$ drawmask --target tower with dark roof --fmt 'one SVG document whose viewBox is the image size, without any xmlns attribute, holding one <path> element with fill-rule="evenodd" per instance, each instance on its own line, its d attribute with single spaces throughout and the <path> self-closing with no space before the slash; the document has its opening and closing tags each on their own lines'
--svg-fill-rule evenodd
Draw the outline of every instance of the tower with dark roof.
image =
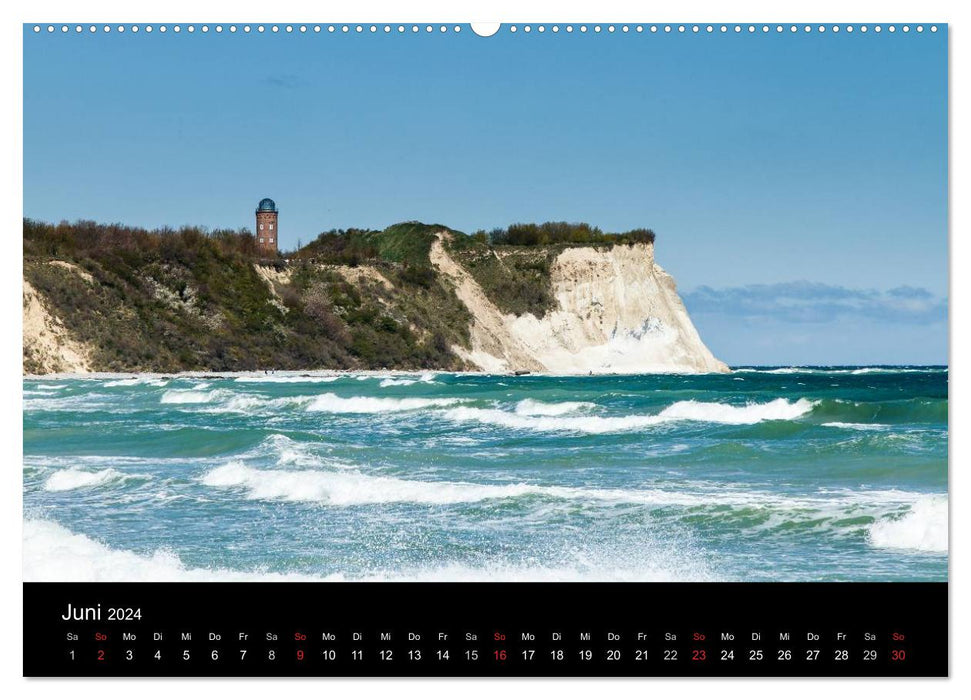
<svg viewBox="0 0 971 700">
<path fill-rule="evenodd" d="M 259 253 L 264 257 L 276 257 L 278 248 L 278 212 L 275 202 L 269 198 L 265 198 L 260 201 L 256 210 L 256 234 Z"/>
</svg>

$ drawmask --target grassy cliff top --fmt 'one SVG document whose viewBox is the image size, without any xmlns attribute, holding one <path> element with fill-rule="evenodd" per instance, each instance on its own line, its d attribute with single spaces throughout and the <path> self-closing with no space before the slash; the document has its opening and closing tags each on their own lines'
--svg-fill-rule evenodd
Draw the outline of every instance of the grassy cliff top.
<svg viewBox="0 0 971 700">
<path fill-rule="evenodd" d="M 432 243 L 439 232 L 445 232 L 464 237 L 461 233 L 441 224 L 427 224 L 414 221 L 394 224 L 383 230 L 359 229 L 337 229 L 321 233 L 317 238 L 287 256 L 294 260 L 309 259 L 324 263 L 356 265 L 367 262 L 383 262 L 417 266 L 430 266 L 429 253 Z"/>
<path fill-rule="evenodd" d="M 326 235 L 301 251 L 310 260 L 315 252 L 323 258 L 312 264 L 278 262 L 276 272 L 263 267 L 251 233 L 244 231 L 206 231 L 194 228 L 155 231 L 89 222 L 50 224 L 24 220 L 24 277 L 39 294 L 45 308 L 85 350 L 91 368 L 100 371 L 149 371 L 347 368 L 352 369 L 468 369 L 466 364 L 451 348 L 468 345 L 471 317 L 452 289 L 428 264 L 415 264 L 427 251 L 437 227 L 418 225 L 393 226 L 388 232 L 356 231 L 339 236 Z M 40 373 L 59 370 L 24 342 L 25 371 Z M 328 264 L 356 256 L 380 269 L 380 273 L 354 275 L 347 266 Z"/>
<path fill-rule="evenodd" d="M 421 344 L 406 336 L 415 366 L 429 366 L 432 355 L 440 363 L 447 343 L 461 341 L 466 334 L 465 318 L 451 290 L 432 265 L 428 254 L 436 236 L 444 231 L 449 254 L 468 271 L 502 313 L 519 315 L 530 313 L 540 317 L 556 306 L 550 279 L 551 264 L 564 248 L 578 246 L 608 246 L 654 242 L 654 232 L 644 229 L 609 234 L 587 224 L 560 222 L 521 224 L 467 235 L 446 226 L 413 221 L 394 224 L 382 230 L 364 229 L 330 230 L 274 261 L 262 261 L 251 231 L 192 227 L 153 230 L 87 221 L 53 224 L 24 219 L 23 226 L 25 274 L 66 307 L 74 300 L 91 311 L 85 319 L 75 318 L 73 325 L 87 324 L 90 339 L 108 313 L 82 301 L 87 289 L 53 270 L 35 265 L 50 260 L 72 261 L 119 295 L 114 312 L 121 320 L 124 306 L 140 306 L 145 313 L 158 312 L 160 299 L 175 295 L 182 307 L 173 328 L 148 330 L 139 343 L 150 348 L 157 332 L 199 338 L 210 331 L 198 327 L 189 332 L 185 324 L 199 322 L 201 310 L 219 317 L 217 334 L 239 348 L 231 333 L 259 338 L 252 347 L 264 344 L 269 327 L 281 338 L 290 336 L 294 347 L 315 334 L 307 330 L 313 322 L 329 329 L 315 347 L 330 347 L 326 357 L 309 350 L 280 364 L 295 366 L 320 361 L 352 366 L 359 360 L 374 366 L 371 340 L 359 340 L 376 325 L 390 330 L 394 324 L 382 319 L 383 302 L 367 291 L 362 302 L 368 313 L 347 311 L 359 303 L 340 277 L 324 281 L 327 266 L 377 267 L 402 293 L 394 323 L 417 329 Z M 289 270 L 289 282 L 276 290 L 287 310 L 280 319 L 264 282 L 252 268 L 256 261 Z M 179 347 L 172 365 L 191 366 L 187 349 Z M 418 319 L 424 313 L 439 313 L 444 323 Z M 193 358 L 209 357 L 212 351 L 194 348 Z M 282 355 L 267 348 L 259 361 Z M 71 308 L 61 308 L 62 316 L 76 316 Z M 295 320 L 302 317 L 306 322 L 298 333 Z M 111 343 L 126 345 L 120 332 Z M 120 361 L 111 367 L 130 367 L 134 364 Z M 433 350 L 414 347 L 432 342 Z M 236 355 L 249 357 L 252 352 L 239 350 Z M 358 330 L 357 342 L 346 340 Z M 180 313 L 191 307 L 196 315 Z"/>
<path fill-rule="evenodd" d="M 517 224 L 467 235 L 444 225 L 411 221 L 393 224 L 382 230 L 350 228 L 325 231 L 307 244 L 281 256 L 292 260 L 311 259 L 322 263 L 355 265 L 367 262 L 397 263 L 414 266 L 429 266 L 428 253 L 436 235 L 441 232 L 449 233 L 449 248 L 455 251 L 522 248 L 585 246 L 608 246 L 639 243 L 653 243 L 655 235 L 650 229 L 636 229 L 621 233 L 605 233 L 600 229 L 585 223 L 554 222 Z M 92 221 L 62 222 L 56 225 L 24 218 L 23 229 L 25 258 L 100 258 L 121 256 L 132 264 L 139 258 L 150 260 L 162 258 L 190 262 L 202 255 L 257 257 L 258 252 L 254 236 L 248 229 L 217 229 L 211 231 L 201 227 L 164 228 L 152 230 L 119 224 L 100 224 Z"/>
<path fill-rule="evenodd" d="M 651 229 L 640 228 L 620 233 L 605 233 L 600 228 L 582 222 L 549 221 L 540 224 L 530 223 L 514 223 L 505 228 L 496 228 L 487 233 L 483 230 L 478 231 L 471 237 L 483 242 L 487 241 L 493 245 L 524 246 L 529 247 L 553 245 L 593 246 L 644 243 L 654 243 L 655 235 Z"/>
<path fill-rule="evenodd" d="M 515 224 L 488 232 L 481 230 L 469 235 L 440 224 L 428 224 L 412 221 L 394 224 L 383 230 L 357 229 L 336 229 L 322 233 L 314 240 L 287 256 L 293 259 L 313 259 L 318 262 L 355 265 L 367 262 L 386 262 L 417 266 L 429 266 L 429 249 L 437 234 L 443 232 L 450 234 L 448 244 L 453 253 L 482 253 L 495 248 L 506 250 L 529 249 L 561 250 L 565 247 L 631 245 L 638 243 L 653 243 L 656 235 L 649 229 L 637 229 L 620 233 L 605 233 L 600 229 L 585 223 L 547 222 L 540 224 Z"/>
</svg>

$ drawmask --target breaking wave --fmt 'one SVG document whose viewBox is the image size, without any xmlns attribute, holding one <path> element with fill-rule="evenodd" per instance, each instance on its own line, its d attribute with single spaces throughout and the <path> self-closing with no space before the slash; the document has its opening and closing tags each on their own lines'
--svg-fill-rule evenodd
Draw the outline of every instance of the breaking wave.
<svg viewBox="0 0 971 700">
<path fill-rule="evenodd" d="M 791 402 L 781 398 L 765 403 L 754 403 L 740 406 L 718 403 L 687 401 L 676 402 L 655 415 L 603 416 L 589 415 L 577 416 L 565 415 L 592 405 L 584 402 L 567 402 L 559 404 L 542 404 L 528 400 L 520 401 L 514 413 L 494 408 L 456 407 L 445 412 L 445 418 L 460 422 L 476 422 L 523 430 L 550 431 L 568 431 L 595 434 L 622 432 L 678 421 L 692 421 L 738 425 L 753 424 L 769 420 L 791 420 L 804 415 L 812 410 L 814 403 L 804 399 Z"/>
<path fill-rule="evenodd" d="M 342 472 L 315 470 L 260 470 L 235 461 L 209 471 L 202 479 L 202 484 L 213 487 L 241 487 L 247 489 L 247 497 L 255 499 L 321 503 L 341 506 L 388 503 L 451 504 L 543 493 L 544 488 L 525 484 L 505 485 L 485 485 L 462 483 L 414 481 L 382 476 L 370 476 L 355 472 Z"/>
<path fill-rule="evenodd" d="M 455 405 L 466 400 L 459 398 L 401 398 L 379 397 L 352 397 L 344 398 L 332 393 L 327 393 L 315 398 L 307 407 L 307 411 L 316 411 L 340 414 L 366 414 L 410 411 L 431 408 L 437 408 Z"/>
<path fill-rule="evenodd" d="M 168 385 L 168 380 L 152 376 L 134 377 L 113 380 L 104 382 L 103 387 L 122 387 L 142 385 L 146 385 L 158 387 L 163 387 Z"/>
<path fill-rule="evenodd" d="M 72 468 L 55 471 L 46 481 L 43 488 L 47 491 L 54 492 L 67 491 L 82 488 L 89 488 L 122 481 L 128 478 L 125 474 L 112 468 L 108 468 L 93 472 Z"/>
<path fill-rule="evenodd" d="M 530 416 L 557 416 L 577 412 L 588 409 L 595 408 L 596 404 L 589 402 L 570 402 L 546 403 L 530 399 L 523 399 L 516 404 L 515 413 L 519 415 Z"/>
<path fill-rule="evenodd" d="M 306 396 L 283 397 L 272 399 L 260 396 L 240 394 L 232 396 L 225 401 L 205 410 L 211 413 L 234 413 L 251 414 L 270 409 L 275 410 L 290 406 L 297 406 L 309 403 L 313 398 Z"/>
<path fill-rule="evenodd" d="M 392 372 L 172 376 L 164 389 L 128 374 L 24 383 L 24 440 L 25 572 L 36 580 L 666 580 L 947 580 L 947 374 L 851 375 L 855 368 L 816 368 L 794 379 L 791 372 L 702 376 L 557 378 L 537 375 L 526 379 Z"/>
<path fill-rule="evenodd" d="M 881 424 L 871 424 L 863 423 L 841 422 L 837 421 L 835 422 L 827 422 L 822 424 L 823 427 L 831 427 L 854 430 L 867 431 L 886 430 L 889 426 Z"/>
<path fill-rule="evenodd" d="M 208 391 L 190 390 L 170 390 L 165 392 L 160 399 L 160 403 L 165 404 L 201 404 L 210 403 L 220 398 L 228 395 L 228 393 L 217 389 Z"/>
<path fill-rule="evenodd" d="M 74 533 L 55 522 L 43 520 L 25 520 L 23 536 L 23 581 L 112 581 L 135 582 L 296 580 L 314 580 L 314 577 L 295 574 L 276 574 L 269 572 L 248 573 L 225 569 L 195 568 L 186 567 L 175 553 L 161 549 L 149 555 L 111 548 L 86 536 Z"/>
<path fill-rule="evenodd" d="M 418 383 L 435 383 L 435 374 L 431 372 L 427 372 L 417 376 L 384 376 L 379 384 L 381 388 L 396 386 L 409 386 Z"/>
<path fill-rule="evenodd" d="M 628 416 L 612 417 L 590 416 L 538 415 L 523 415 L 493 408 L 457 407 L 444 412 L 445 418 L 458 422 L 474 422 L 521 430 L 544 431 L 567 431 L 591 434 L 600 434 L 627 431 L 657 425 L 666 421 L 659 416 Z"/>
<path fill-rule="evenodd" d="M 669 419 L 691 420 L 736 425 L 753 424 L 768 420 L 793 420 L 810 412 L 816 403 L 801 398 L 793 402 L 780 398 L 764 403 L 752 403 L 742 406 L 736 406 L 714 402 L 680 401 L 663 410 L 660 415 Z"/>
<path fill-rule="evenodd" d="M 29 582 L 52 581 L 92 582 L 199 582 L 302 581 L 336 582 L 345 581 L 489 581 L 701 581 L 715 578 L 706 563 L 689 547 L 676 547 L 659 542 L 649 536 L 590 547 L 575 545 L 544 553 L 542 561 L 533 556 L 524 556 L 522 560 L 498 558 L 481 559 L 476 563 L 446 562 L 424 566 L 403 566 L 398 569 L 380 569 L 361 573 L 341 572 L 315 574 L 303 572 L 245 571 L 222 568 L 189 567 L 176 554 L 163 548 L 147 555 L 113 548 L 86 536 L 72 532 L 57 522 L 25 519 L 23 534 L 23 580 Z"/>
<path fill-rule="evenodd" d="M 901 516 L 882 519 L 869 527 L 869 541 L 872 546 L 880 548 L 901 549 L 942 553 L 948 551 L 948 498 L 943 495 L 921 497 L 912 504 L 906 513 Z"/>
<path fill-rule="evenodd" d="M 502 499 L 540 498 L 550 500 L 584 501 L 589 503 L 642 505 L 664 508 L 765 510 L 780 513 L 793 521 L 808 521 L 822 517 L 834 518 L 865 515 L 876 518 L 889 517 L 906 507 L 913 508 L 926 497 L 919 493 L 891 490 L 820 492 L 803 495 L 784 495 L 761 491 L 683 485 L 678 489 L 645 488 L 641 489 L 599 488 L 542 485 L 527 483 L 487 484 L 441 481 L 422 481 L 364 474 L 357 470 L 297 469 L 261 469 L 249 466 L 240 461 L 233 461 L 209 471 L 200 479 L 204 485 L 219 488 L 243 488 L 250 499 L 317 503 L 333 506 L 400 503 L 448 505 Z M 946 515 L 946 495 L 943 500 Z"/>
<path fill-rule="evenodd" d="M 378 385 L 383 388 L 394 386 L 409 386 L 417 383 L 418 379 L 403 379 L 387 378 L 382 380 Z"/>
<path fill-rule="evenodd" d="M 161 403 L 178 405 L 201 406 L 199 410 L 209 413 L 232 413 L 253 414 L 265 409 L 279 409 L 287 406 L 307 404 L 314 398 L 309 396 L 288 396 L 273 398 L 252 394 L 243 394 L 224 389 L 214 389 L 201 392 L 198 387 L 192 390 L 172 390 L 165 392 L 161 398 Z"/>
<path fill-rule="evenodd" d="M 241 376 L 235 378 L 235 382 L 242 383 L 269 383 L 273 384 L 282 383 L 329 383 L 337 381 L 341 378 L 340 375 L 285 375 L 281 376 L 273 375 L 253 376 L 249 375 Z"/>
</svg>

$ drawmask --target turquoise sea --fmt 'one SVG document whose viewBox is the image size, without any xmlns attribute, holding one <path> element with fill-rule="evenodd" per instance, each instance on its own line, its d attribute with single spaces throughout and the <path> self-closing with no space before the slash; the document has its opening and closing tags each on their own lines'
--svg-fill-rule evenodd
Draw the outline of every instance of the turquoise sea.
<svg viewBox="0 0 971 700">
<path fill-rule="evenodd" d="M 130 376 L 23 380 L 24 566 L 26 580 L 248 580 L 253 579 L 410 580 L 947 580 L 947 369 L 939 367 L 832 367 L 828 368 L 740 368 L 727 375 L 522 377 L 435 373 L 261 374 L 230 376 Z"/>
</svg>

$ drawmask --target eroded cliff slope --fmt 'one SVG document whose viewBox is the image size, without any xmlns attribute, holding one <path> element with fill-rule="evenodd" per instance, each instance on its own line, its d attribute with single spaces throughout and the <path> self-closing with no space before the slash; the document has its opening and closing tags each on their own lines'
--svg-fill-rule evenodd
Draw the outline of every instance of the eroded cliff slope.
<svg viewBox="0 0 971 700">
<path fill-rule="evenodd" d="M 703 344 L 675 290 L 674 280 L 655 263 L 652 241 L 600 238 L 594 244 L 492 245 L 484 235 L 466 236 L 445 227 L 409 222 L 380 231 L 354 230 L 326 233 L 287 257 L 272 261 L 255 259 L 250 235 L 243 232 L 206 232 L 195 229 L 155 232 L 82 222 L 55 226 L 24 221 L 24 372 L 40 374 L 61 371 L 213 371 L 331 369 L 418 369 L 551 372 L 562 373 L 720 372 L 727 369 Z"/>
<path fill-rule="evenodd" d="M 550 265 L 549 280 L 556 305 L 541 316 L 531 313 L 519 315 L 501 312 L 471 274 L 453 260 L 441 238 L 431 246 L 431 262 L 454 283 L 458 296 L 472 313 L 471 348 L 456 347 L 454 351 L 485 371 L 543 371 L 566 374 L 593 373 L 722 372 L 728 367 L 715 358 L 702 341 L 676 291 L 674 279 L 655 263 L 653 244 L 616 245 L 608 248 L 580 247 L 566 248 L 557 254 Z"/>
</svg>

